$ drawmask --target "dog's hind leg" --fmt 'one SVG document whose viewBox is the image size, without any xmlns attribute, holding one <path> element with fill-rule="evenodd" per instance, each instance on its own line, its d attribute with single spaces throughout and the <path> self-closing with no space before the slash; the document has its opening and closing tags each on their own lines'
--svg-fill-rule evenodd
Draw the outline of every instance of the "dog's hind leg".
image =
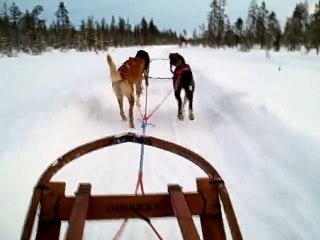
<svg viewBox="0 0 320 240">
<path fill-rule="evenodd" d="M 123 121 L 126 121 L 127 119 L 127 118 L 124 112 L 123 107 L 123 95 L 119 96 L 117 96 L 117 98 L 119 106 L 120 111 L 120 115 Z"/>
<path fill-rule="evenodd" d="M 189 118 L 190 120 L 194 120 L 195 118 L 193 111 L 193 96 L 194 90 L 194 86 L 193 84 L 188 86 L 190 87 L 187 89 L 186 90 L 186 97 L 189 101 Z"/>
<path fill-rule="evenodd" d="M 124 112 L 123 107 L 123 101 L 124 95 L 121 89 L 122 85 L 122 82 L 117 82 L 112 84 L 113 90 L 117 98 L 118 103 L 120 112 L 120 117 L 121 115 L 122 120 L 126 121 L 127 119 L 127 118 Z"/>
<path fill-rule="evenodd" d="M 128 95 L 129 107 L 129 122 L 130 128 L 135 128 L 134 120 L 133 116 L 133 112 L 134 102 L 135 102 L 134 100 L 134 96 L 132 93 L 129 97 Z"/>
<path fill-rule="evenodd" d="M 142 88 L 141 83 L 142 82 L 136 84 L 136 105 L 139 109 L 141 107 L 140 98 L 140 97 L 142 93 Z"/>
<path fill-rule="evenodd" d="M 183 116 L 182 102 L 180 94 L 181 94 L 181 89 L 180 87 L 176 89 L 175 92 L 175 97 L 177 101 L 178 105 L 178 114 L 177 116 L 179 120 L 183 120 L 184 117 Z"/>
<path fill-rule="evenodd" d="M 185 93 L 183 102 L 182 107 L 183 114 L 185 111 L 185 107 L 188 101 L 188 99 L 186 95 L 186 93 Z"/>
</svg>

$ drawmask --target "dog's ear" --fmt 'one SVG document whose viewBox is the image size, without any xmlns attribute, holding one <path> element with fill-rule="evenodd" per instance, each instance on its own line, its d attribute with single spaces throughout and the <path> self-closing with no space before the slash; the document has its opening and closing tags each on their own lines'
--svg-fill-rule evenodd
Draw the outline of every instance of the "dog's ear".
<svg viewBox="0 0 320 240">
<path fill-rule="evenodd" d="M 169 60 L 170 66 L 177 64 L 176 63 L 175 58 L 175 54 L 174 53 L 170 53 L 169 56 Z"/>
<path fill-rule="evenodd" d="M 173 65 L 170 65 L 170 69 L 171 73 L 175 73 L 174 72 L 172 69 Z"/>
<path fill-rule="evenodd" d="M 148 88 L 149 84 L 149 66 L 148 68 L 144 70 L 143 74 L 145 79 L 145 83 Z"/>
<path fill-rule="evenodd" d="M 180 55 L 182 63 L 185 64 L 185 60 L 183 56 Z"/>
<path fill-rule="evenodd" d="M 171 73 L 175 73 L 174 72 L 172 69 L 172 67 L 176 65 L 175 58 L 174 56 L 176 55 L 174 53 L 170 53 L 169 56 L 170 71 Z"/>
<path fill-rule="evenodd" d="M 151 61 L 150 58 L 149 54 L 145 51 L 144 50 L 140 50 L 138 51 L 137 52 L 136 57 L 140 57 L 144 58 L 145 62 L 145 71 L 148 67 L 149 69 L 150 61 Z"/>
</svg>

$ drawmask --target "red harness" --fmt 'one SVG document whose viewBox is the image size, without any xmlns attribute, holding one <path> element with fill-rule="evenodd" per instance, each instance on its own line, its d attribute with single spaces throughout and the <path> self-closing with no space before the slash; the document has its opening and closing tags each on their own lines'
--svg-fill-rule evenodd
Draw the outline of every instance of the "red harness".
<svg viewBox="0 0 320 240">
<path fill-rule="evenodd" d="M 187 71 L 191 71 L 191 69 L 189 65 L 187 64 L 185 64 L 181 66 L 177 66 L 174 72 L 174 77 L 173 79 L 174 87 L 176 90 L 179 85 L 180 85 L 182 73 Z"/>
<path fill-rule="evenodd" d="M 128 60 L 121 65 L 121 67 L 119 67 L 118 71 L 119 71 L 121 76 L 123 79 L 129 76 L 131 72 L 131 70 L 137 63 L 136 59 L 134 58 L 129 58 Z"/>
</svg>

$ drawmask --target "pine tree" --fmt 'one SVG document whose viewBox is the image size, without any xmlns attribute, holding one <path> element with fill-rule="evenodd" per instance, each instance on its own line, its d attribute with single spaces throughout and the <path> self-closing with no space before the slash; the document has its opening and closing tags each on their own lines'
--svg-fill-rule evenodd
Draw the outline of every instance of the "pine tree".
<svg viewBox="0 0 320 240">
<path fill-rule="evenodd" d="M 134 41 L 132 30 L 132 27 L 130 23 L 129 19 L 128 17 L 126 22 L 125 29 L 125 45 L 133 45 Z"/>
<path fill-rule="evenodd" d="M 82 19 L 80 25 L 77 40 L 77 47 L 81 52 L 89 50 L 88 49 L 88 44 L 86 40 L 87 38 L 86 23 L 84 19 Z"/>
<path fill-rule="evenodd" d="M 37 5 L 32 11 L 31 14 L 33 26 L 32 27 L 32 52 L 35 54 L 39 54 L 47 47 L 46 38 L 47 28 L 46 30 L 45 20 L 41 19 L 40 16 L 44 9 L 41 5 Z"/>
<path fill-rule="evenodd" d="M 208 15 L 208 29 L 207 36 L 209 45 L 212 46 L 216 44 L 219 48 L 221 46 L 225 31 L 225 17 L 226 19 L 225 11 L 226 1 L 224 0 L 213 0 L 211 4 L 210 5 L 211 10 Z"/>
<path fill-rule="evenodd" d="M 248 42 L 251 48 L 256 41 L 256 34 L 257 30 L 256 29 L 258 16 L 259 8 L 257 4 L 256 0 L 251 0 L 249 7 L 246 26 L 246 35 L 248 39 Z"/>
<path fill-rule="evenodd" d="M 306 35 L 305 35 L 307 27 L 308 21 L 308 13 L 307 4 L 305 3 L 301 3 L 297 4 L 294 10 L 291 18 L 288 18 L 285 28 L 285 35 L 286 41 L 288 45 L 289 50 L 293 50 L 300 49 L 301 45 L 304 44 L 306 45 Z"/>
<path fill-rule="evenodd" d="M 276 15 L 274 11 L 273 11 L 269 14 L 268 19 L 268 25 L 267 40 L 266 45 L 267 43 L 267 48 L 271 49 L 272 43 L 276 51 L 279 51 L 280 49 L 281 28 L 280 25 L 279 20 L 278 22 Z"/>
<path fill-rule="evenodd" d="M 19 20 L 22 15 L 22 13 L 17 5 L 16 6 L 14 2 L 13 2 L 9 9 L 10 13 L 10 21 L 12 22 L 13 26 L 16 26 Z"/>
<path fill-rule="evenodd" d="M 137 24 L 134 28 L 134 33 L 135 45 L 137 45 L 140 41 L 140 28 Z"/>
<path fill-rule="evenodd" d="M 141 24 L 141 28 L 140 31 L 141 29 L 142 44 L 144 45 L 148 45 L 149 43 L 149 39 L 148 24 L 145 18 L 143 17 L 140 24 Z"/>
<path fill-rule="evenodd" d="M 219 48 L 223 43 L 222 41 L 224 37 L 225 31 L 225 26 L 226 20 L 225 20 L 227 16 L 226 16 L 225 12 L 226 0 L 219 0 L 219 7 L 218 24 L 218 32 L 217 43 Z"/>
<path fill-rule="evenodd" d="M 153 19 L 152 18 L 149 23 L 149 27 L 148 25 L 149 30 L 150 38 L 153 44 L 157 44 L 159 43 L 158 34 L 159 32 L 157 28 L 154 23 Z"/>
<path fill-rule="evenodd" d="M 218 33 L 218 20 L 219 10 L 217 0 L 213 0 L 211 4 L 210 5 L 211 10 L 208 15 L 208 28 L 207 37 L 209 46 L 213 46 L 216 42 L 216 40 Z"/>
<path fill-rule="evenodd" d="M 112 32 L 113 34 L 116 29 L 115 25 L 116 23 L 115 22 L 115 18 L 116 17 L 112 16 L 110 27 L 111 34 Z"/>
<path fill-rule="evenodd" d="M 60 2 L 57 12 L 55 13 L 57 20 L 57 24 L 61 26 L 61 27 L 66 29 L 70 27 L 70 22 L 68 14 L 70 14 L 69 13 L 64 4 L 64 2 Z"/>
<path fill-rule="evenodd" d="M 4 3 L 0 12 L 0 53 L 5 54 L 3 55 L 11 56 L 12 54 L 12 47 L 10 43 L 10 24 L 9 20 L 8 11 L 6 3 Z"/>
<path fill-rule="evenodd" d="M 96 32 L 94 24 L 94 21 L 92 16 L 90 16 L 87 18 L 86 27 L 86 41 L 89 51 L 95 51 L 96 49 Z"/>
<path fill-rule="evenodd" d="M 205 32 L 206 34 L 205 28 L 205 24 L 201 24 L 199 27 L 199 28 L 200 33 L 199 33 L 201 40 L 202 38 L 202 42 L 204 45 Z"/>
<path fill-rule="evenodd" d="M 315 10 L 311 17 L 310 28 L 310 33 L 309 31 L 311 42 L 311 46 L 316 49 L 317 53 L 318 54 L 319 54 L 320 38 L 320 0 L 319 1 L 319 2 L 315 4 Z"/>
<path fill-rule="evenodd" d="M 195 28 L 193 31 L 192 38 L 196 40 L 198 39 L 198 36 L 197 31 Z"/>
<path fill-rule="evenodd" d="M 115 18 L 116 17 L 112 16 L 110 26 L 110 38 L 111 36 L 110 43 L 111 41 L 114 46 L 118 46 L 118 42 L 117 37 L 118 34 L 116 24 Z"/>
<path fill-rule="evenodd" d="M 34 36 L 35 32 L 34 27 L 35 29 L 34 22 L 32 16 L 29 12 L 30 11 L 26 10 L 19 22 L 19 27 L 21 30 L 22 37 L 21 39 L 23 43 L 22 45 L 22 49 L 24 52 L 31 53 L 33 39 L 36 37 Z"/>
<path fill-rule="evenodd" d="M 119 39 L 118 43 L 119 41 L 120 46 L 123 46 L 126 41 L 125 37 L 126 29 L 126 22 L 124 18 L 120 17 L 119 16 L 118 25 Z"/>
<path fill-rule="evenodd" d="M 69 19 L 69 13 L 64 4 L 64 2 L 60 2 L 58 8 L 58 9 L 55 14 L 56 16 L 56 24 L 58 32 L 59 44 L 62 49 L 64 49 L 68 48 L 71 40 L 70 38 L 71 28 L 71 23 Z"/>
<path fill-rule="evenodd" d="M 19 52 L 20 46 L 20 41 L 19 30 L 17 25 L 22 15 L 22 13 L 17 5 L 16 6 L 13 2 L 9 9 L 10 14 L 9 17 L 10 23 L 11 21 L 10 41 L 13 45 L 13 48 L 17 49 Z"/>
<path fill-rule="evenodd" d="M 100 32 L 98 32 L 99 36 L 100 43 L 101 47 L 101 50 L 106 50 L 107 48 L 107 24 L 105 18 L 102 18 L 100 24 Z"/>
<path fill-rule="evenodd" d="M 259 41 L 261 49 L 265 46 L 266 39 L 267 35 L 267 28 L 268 16 L 269 12 L 266 7 L 266 3 L 263 1 L 260 7 L 258 10 L 256 22 L 256 32 L 257 40 Z"/>
<path fill-rule="evenodd" d="M 242 43 L 243 33 L 244 23 L 242 19 L 242 18 L 239 17 L 235 23 L 235 45 L 237 46 Z"/>
<path fill-rule="evenodd" d="M 233 47 L 236 43 L 236 39 L 235 34 L 230 23 L 229 19 L 227 18 L 226 22 L 226 26 L 225 29 L 226 27 L 225 37 L 225 41 L 224 41 L 227 46 L 229 47 Z"/>
</svg>

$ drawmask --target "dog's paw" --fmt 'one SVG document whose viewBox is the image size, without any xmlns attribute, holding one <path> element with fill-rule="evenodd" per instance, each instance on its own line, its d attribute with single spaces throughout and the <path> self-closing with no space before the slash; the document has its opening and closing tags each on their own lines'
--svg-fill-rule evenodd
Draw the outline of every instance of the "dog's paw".
<svg viewBox="0 0 320 240">
<path fill-rule="evenodd" d="M 193 113 L 189 113 L 189 120 L 193 121 L 195 118 L 194 114 Z"/>
<path fill-rule="evenodd" d="M 135 129 L 135 126 L 134 121 L 130 120 L 129 121 L 129 127 L 133 129 Z"/>
<path fill-rule="evenodd" d="M 183 114 L 178 114 L 178 116 L 177 116 L 180 121 L 183 121 L 184 117 Z"/>
<path fill-rule="evenodd" d="M 127 119 L 126 115 L 122 114 L 121 113 L 121 117 L 123 121 L 127 121 Z"/>
</svg>

